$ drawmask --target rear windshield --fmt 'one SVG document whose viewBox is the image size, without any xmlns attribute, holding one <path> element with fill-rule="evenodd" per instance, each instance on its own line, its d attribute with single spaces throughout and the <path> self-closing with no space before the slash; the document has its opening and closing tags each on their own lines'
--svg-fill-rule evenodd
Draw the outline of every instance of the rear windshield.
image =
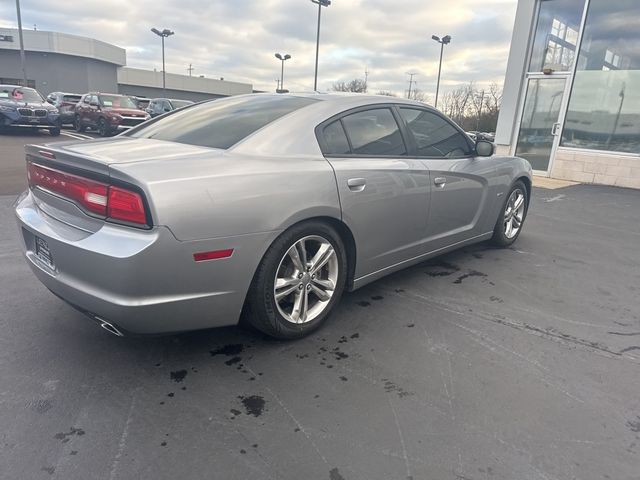
<svg viewBox="0 0 640 480">
<path fill-rule="evenodd" d="M 128 135 L 137 138 L 149 138 L 206 147 L 223 149 L 227 149 L 266 125 L 287 114 L 318 101 L 317 99 L 288 96 L 250 96 L 232 97 L 194 105 L 159 118 L 158 120 L 131 131 Z"/>
<path fill-rule="evenodd" d="M 137 108 L 135 104 L 130 97 L 114 95 L 101 95 L 99 96 L 101 106 L 111 108 L 126 108 L 135 109 Z"/>
<path fill-rule="evenodd" d="M 80 95 L 64 95 L 63 97 L 63 101 L 67 102 L 76 103 L 80 101 L 81 97 Z"/>
</svg>

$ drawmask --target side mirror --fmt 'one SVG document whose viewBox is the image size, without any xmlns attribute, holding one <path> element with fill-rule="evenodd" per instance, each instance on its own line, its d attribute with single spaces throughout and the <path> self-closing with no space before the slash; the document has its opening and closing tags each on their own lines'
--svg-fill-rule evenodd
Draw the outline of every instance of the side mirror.
<svg viewBox="0 0 640 480">
<path fill-rule="evenodd" d="M 488 141 L 484 140 L 478 140 L 476 143 L 476 150 L 477 156 L 484 157 L 491 157 L 494 153 L 494 144 Z"/>
</svg>

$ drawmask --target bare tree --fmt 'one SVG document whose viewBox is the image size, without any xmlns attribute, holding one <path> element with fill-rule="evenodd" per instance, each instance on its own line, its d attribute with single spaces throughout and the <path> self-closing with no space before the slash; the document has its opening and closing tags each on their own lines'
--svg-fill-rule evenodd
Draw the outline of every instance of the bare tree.
<svg viewBox="0 0 640 480">
<path fill-rule="evenodd" d="M 344 92 L 367 93 L 367 84 L 366 80 L 357 78 L 347 82 L 341 81 L 333 83 L 332 89 L 333 91 Z"/>
<path fill-rule="evenodd" d="M 409 98 L 416 101 L 424 103 L 428 103 L 429 99 L 427 94 L 423 91 L 417 88 L 417 87 L 412 90 Z"/>
<path fill-rule="evenodd" d="M 381 90 L 377 92 L 377 95 L 388 96 L 393 97 L 397 97 L 397 94 L 394 93 L 390 91 Z"/>
<path fill-rule="evenodd" d="M 472 130 L 476 130 L 486 132 L 493 132 L 495 129 L 501 104 L 502 92 L 501 87 L 494 83 L 487 88 L 481 89 L 477 89 L 473 81 L 468 84 L 449 91 L 443 94 L 439 103 L 442 112 L 446 114 L 467 131 Z"/>
</svg>

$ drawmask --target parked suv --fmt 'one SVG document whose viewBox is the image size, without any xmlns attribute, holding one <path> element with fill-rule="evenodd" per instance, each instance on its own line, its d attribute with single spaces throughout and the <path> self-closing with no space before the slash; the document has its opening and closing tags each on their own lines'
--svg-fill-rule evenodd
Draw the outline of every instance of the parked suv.
<svg viewBox="0 0 640 480">
<path fill-rule="evenodd" d="M 74 124 L 75 112 L 75 106 L 83 96 L 81 94 L 58 92 L 52 92 L 47 97 L 47 102 L 54 106 L 58 109 L 60 116 L 60 125 Z"/>
<path fill-rule="evenodd" d="M 48 129 L 51 135 L 56 136 L 60 134 L 59 112 L 57 108 L 48 104 L 39 92 L 35 89 L 23 87 L 15 85 L 0 85 L 0 131 L 12 126 L 40 129 Z"/>
<path fill-rule="evenodd" d="M 146 107 L 146 112 L 150 114 L 152 118 L 174 110 L 183 107 L 193 104 L 194 102 L 186 100 L 181 100 L 161 98 L 155 98 L 157 99 L 152 99 L 147 108 Z"/>
<path fill-rule="evenodd" d="M 149 114 L 136 108 L 136 106 L 131 97 L 117 94 L 106 94 L 93 92 L 85 94 L 75 108 L 75 119 L 74 121 L 77 132 L 82 132 L 87 128 L 97 129 L 101 136 L 108 136 L 121 131 L 134 127 L 150 118 Z"/>
</svg>

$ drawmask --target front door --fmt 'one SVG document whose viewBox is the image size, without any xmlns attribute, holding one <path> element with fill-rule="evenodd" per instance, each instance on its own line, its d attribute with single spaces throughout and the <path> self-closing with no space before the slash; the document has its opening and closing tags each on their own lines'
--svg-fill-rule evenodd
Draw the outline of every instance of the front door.
<svg viewBox="0 0 640 480">
<path fill-rule="evenodd" d="M 552 156 L 559 143 L 559 136 L 561 128 L 560 114 L 566 83 L 565 77 L 550 78 L 546 77 L 533 77 L 528 79 L 528 85 L 520 122 L 518 138 L 514 155 L 527 159 L 535 172 L 547 174 Z"/>
<path fill-rule="evenodd" d="M 428 221 L 426 251 L 435 251 L 486 233 L 486 215 L 489 210 L 486 204 L 489 199 L 489 181 L 495 174 L 494 163 L 490 157 L 476 157 L 474 145 L 466 135 L 447 119 L 436 111 L 410 106 L 398 105 L 398 112 L 404 122 L 413 145 L 413 156 L 420 158 L 429 170 L 431 181 L 430 211 Z"/>
<path fill-rule="evenodd" d="M 332 122 L 322 128 L 323 151 L 334 169 L 344 221 L 352 231 L 358 248 L 355 278 L 362 277 L 419 255 L 422 251 L 426 234 L 430 188 L 430 178 L 427 166 L 421 160 L 408 158 L 406 145 L 391 107 L 384 106 L 356 111 Z"/>
</svg>

